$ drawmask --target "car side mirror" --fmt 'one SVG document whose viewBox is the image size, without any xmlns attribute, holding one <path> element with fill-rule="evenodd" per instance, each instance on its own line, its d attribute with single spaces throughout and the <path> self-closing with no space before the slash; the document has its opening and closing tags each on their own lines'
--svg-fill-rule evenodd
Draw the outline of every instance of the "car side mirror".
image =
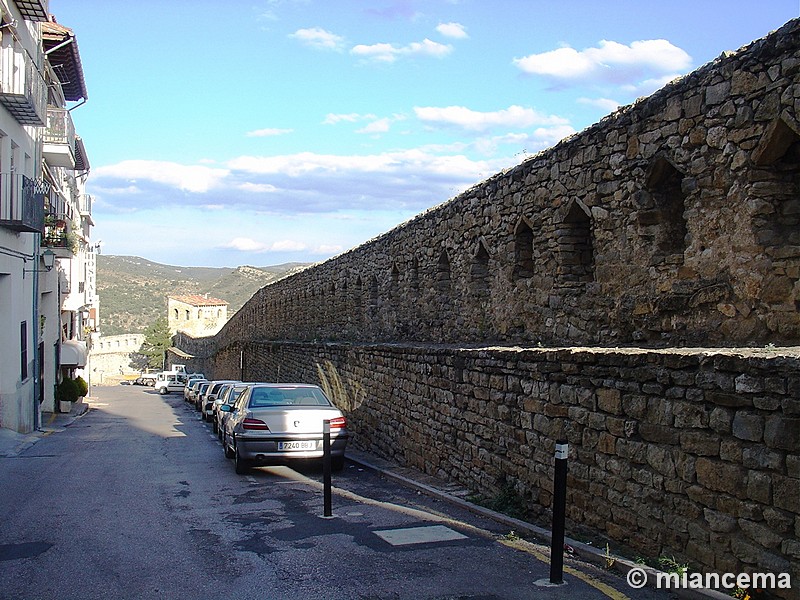
<svg viewBox="0 0 800 600">
<path fill-rule="evenodd" d="M 231 407 L 230 406 L 226 404 L 223 404 L 219 406 L 219 410 L 223 412 L 229 412 L 231 411 Z"/>
</svg>

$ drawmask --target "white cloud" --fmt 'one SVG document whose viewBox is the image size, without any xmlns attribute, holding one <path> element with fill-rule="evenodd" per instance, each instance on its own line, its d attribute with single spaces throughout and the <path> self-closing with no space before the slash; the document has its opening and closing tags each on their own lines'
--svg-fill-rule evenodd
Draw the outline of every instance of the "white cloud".
<svg viewBox="0 0 800 600">
<path fill-rule="evenodd" d="M 436 27 L 436 31 L 443 35 L 443 36 L 458 39 L 464 39 L 469 37 L 463 25 L 453 22 L 448 23 L 441 23 Z"/>
<path fill-rule="evenodd" d="M 323 124 L 327 124 L 334 125 L 340 122 L 350 122 L 352 123 L 364 120 L 370 120 L 378 118 L 373 114 L 362 114 L 356 113 L 338 114 L 330 113 L 324 118 Z"/>
<path fill-rule="evenodd" d="M 582 97 L 577 99 L 578 103 L 599 108 L 609 113 L 613 112 L 619 108 L 622 104 L 615 100 L 607 98 L 590 98 Z"/>
<path fill-rule="evenodd" d="M 508 108 L 497 111 L 485 112 L 476 111 L 462 106 L 434 107 L 415 107 L 414 111 L 418 119 L 429 124 L 454 125 L 472 131 L 485 131 L 495 127 L 527 128 L 536 125 L 568 125 L 568 120 L 552 115 L 545 115 L 529 108 L 513 105 Z"/>
<path fill-rule="evenodd" d="M 243 237 L 237 237 L 226 243 L 216 247 L 223 249 L 231 249 L 243 252 L 261 253 L 274 252 L 295 252 L 307 250 L 307 246 L 301 242 L 290 240 L 281 240 L 270 243 L 260 242 L 251 238 Z"/>
<path fill-rule="evenodd" d="M 580 51 L 567 47 L 514 59 L 512 63 L 525 73 L 542 76 L 563 83 L 572 83 L 580 81 L 602 82 L 619 84 L 636 82 L 652 74 L 658 75 L 685 71 L 691 67 L 691 58 L 685 51 L 662 39 L 635 41 L 628 45 L 612 41 L 602 40 L 598 46 Z"/>
<path fill-rule="evenodd" d="M 344 43 L 344 38 L 331 32 L 315 26 L 314 28 L 300 29 L 289 36 L 312 48 L 326 50 L 342 50 Z"/>
<path fill-rule="evenodd" d="M 278 136 L 288 134 L 294 131 L 291 129 L 267 128 L 263 129 L 260 129 L 247 132 L 246 135 L 248 137 L 265 137 Z"/>
<path fill-rule="evenodd" d="M 371 45 L 357 45 L 352 48 L 350 52 L 355 55 L 365 59 L 377 62 L 390 63 L 394 62 L 402 57 L 427 56 L 441 58 L 451 53 L 453 49 L 452 45 L 437 43 L 426 38 L 421 42 L 416 42 L 403 46 L 399 46 L 387 43 L 379 43 Z"/>
<path fill-rule="evenodd" d="M 356 131 L 356 133 L 375 134 L 388 132 L 390 129 L 392 121 L 388 118 L 381 118 L 383 119 L 378 119 L 370 123 L 364 127 Z"/>
<path fill-rule="evenodd" d="M 110 178 L 125 181 L 134 186 L 142 180 L 147 180 L 173 187 L 189 192 L 202 193 L 214 188 L 229 175 L 229 170 L 195 165 L 182 165 L 177 163 L 145 160 L 127 160 L 113 165 L 97 167 L 93 172 L 95 178 Z"/>
</svg>

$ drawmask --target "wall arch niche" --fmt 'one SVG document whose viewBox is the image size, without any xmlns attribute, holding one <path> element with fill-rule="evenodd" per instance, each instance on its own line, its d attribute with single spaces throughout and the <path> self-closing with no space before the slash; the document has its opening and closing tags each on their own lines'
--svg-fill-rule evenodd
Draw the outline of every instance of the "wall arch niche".
<svg viewBox="0 0 800 600">
<path fill-rule="evenodd" d="M 748 191 L 748 197 L 759 202 L 752 203 L 752 226 L 756 241 L 767 249 L 785 246 L 800 246 L 800 134 L 783 119 L 779 118 L 770 124 L 753 154 L 753 162 L 759 168 L 753 170 Z"/>
<path fill-rule="evenodd" d="M 570 204 L 563 219 L 556 229 L 559 263 L 558 272 L 560 280 L 564 283 L 582 283 L 594 281 L 594 249 L 592 237 L 591 220 L 589 209 L 580 201 L 574 200 Z"/>
<path fill-rule="evenodd" d="M 652 160 L 647 171 L 644 193 L 638 196 L 642 207 L 637 216 L 639 228 L 639 232 L 653 252 L 652 264 L 673 263 L 682 263 L 686 245 L 687 226 L 685 216 L 685 195 L 682 189 L 683 173 L 679 170 L 662 154 Z"/>
<path fill-rule="evenodd" d="M 512 279 L 516 281 L 531 278 L 534 274 L 534 233 L 530 224 L 523 217 L 518 223 L 514 235 L 514 265 L 512 275 Z"/>
</svg>

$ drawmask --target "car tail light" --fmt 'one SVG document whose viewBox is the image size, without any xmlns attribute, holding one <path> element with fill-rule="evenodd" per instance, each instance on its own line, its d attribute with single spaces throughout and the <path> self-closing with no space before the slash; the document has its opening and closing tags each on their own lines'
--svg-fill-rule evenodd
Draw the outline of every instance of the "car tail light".
<svg viewBox="0 0 800 600">
<path fill-rule="evenodd" d="M 269 431 L 267 424 L 263 421 L 258 419 L 250 418 L 245 418 L 243 421 L 243 430 L 262 430 Z"/>
<path fill-rule="evenodd" d="M 346 427 L 346 417 L 338 417 L 330 420 L 330 426 L 331 430 L 336 429 L 341 429 Z"/>
</svg>

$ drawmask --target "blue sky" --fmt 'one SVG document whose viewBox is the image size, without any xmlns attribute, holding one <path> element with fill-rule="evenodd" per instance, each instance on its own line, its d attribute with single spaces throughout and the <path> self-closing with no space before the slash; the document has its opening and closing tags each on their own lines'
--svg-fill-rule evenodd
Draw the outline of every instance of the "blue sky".
<svg viewBox="0 0 800 600">
<path fill-rule="evenodd" d="M 262 266 L 294 261 L 322 261 L 371 238 L 601 119 L 617 107 L 654 92 L 668 81 L 767 34 L 800 14 L 799 0 L 671 0 L 667 2 L 636 0 L 287 0 L 50 0 L 50 12 L 77 35 L 90 101 L 72 111 L 78 134 L 83 138 L 92 168 L 87 191 L 95 197 L 93 241 L 102 240 L 102 253 L 140 256 L 157 262 L 185 266 Z"/>
</svg>

